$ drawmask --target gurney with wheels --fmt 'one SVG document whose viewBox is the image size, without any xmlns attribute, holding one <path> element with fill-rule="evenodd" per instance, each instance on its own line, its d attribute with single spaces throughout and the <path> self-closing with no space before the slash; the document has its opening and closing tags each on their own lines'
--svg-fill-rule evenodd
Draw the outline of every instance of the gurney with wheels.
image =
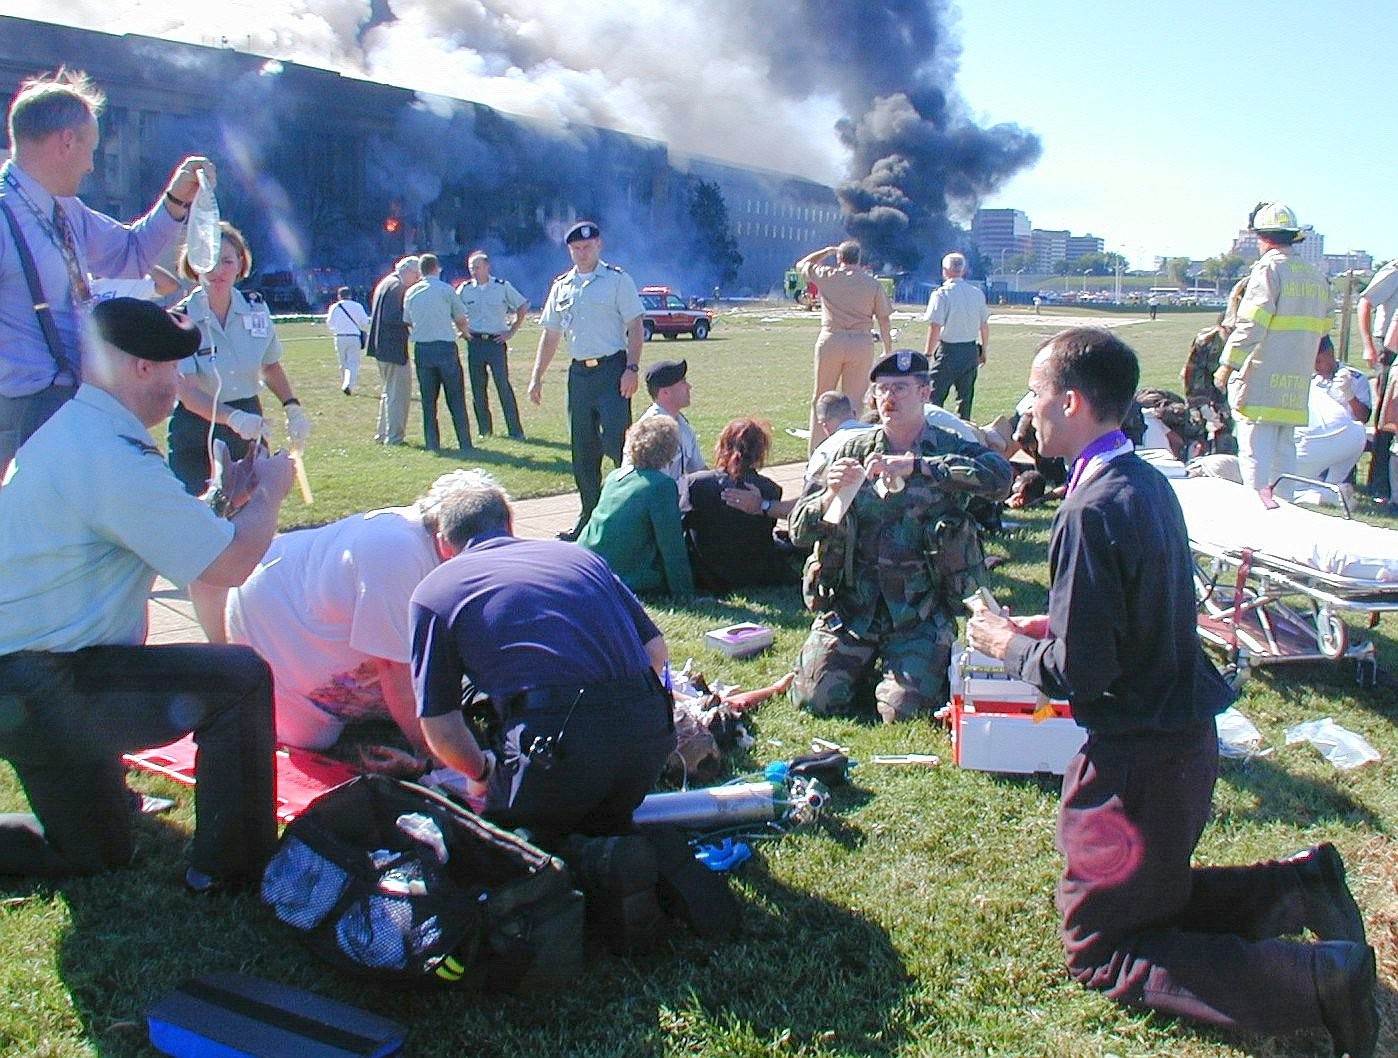
<svg viewBox="0 0 1398 1058">
<path fill-rule="evenodd" d="M 1275 510 L 1264 507 L 1253 490 L 1220 478 L 1171 477 L 1182 507 L 1194 557 L 1200 638 L 1226 652 L 1229 678 L 1239 686 L 1253 667 L 1289 662 L 1352 660 L 1361 687 L 1377 683 L 1377 659 L 1372 639 L 1348 626 L 1341 615 L 1360 614 L 1372 630 L 1383 613 L 1398 611 L 1398 531 L 1315 511 L 1281 500 Z M 1311 487 L 1325 488 L 1324 483 L 1308 482 Z"/>
</svg>

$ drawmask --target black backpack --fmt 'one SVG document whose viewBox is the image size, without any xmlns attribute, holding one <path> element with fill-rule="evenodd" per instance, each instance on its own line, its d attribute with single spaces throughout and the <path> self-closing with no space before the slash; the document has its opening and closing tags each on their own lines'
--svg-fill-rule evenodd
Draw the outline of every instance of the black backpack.
<svg viewBox="0 0 1398 1058">
<path fill-rule="evenodd" d="M 562 861 L 428 789 L 384 776 L 367 774 L 328 791 L 287 827 L 263 874 L 261 898 L 313 953 L 339 970 L 387 984 L 463 986 L 498 992 L 556 987 L 579 974 L 583 957 L 583 901 Z"/>
</svg>

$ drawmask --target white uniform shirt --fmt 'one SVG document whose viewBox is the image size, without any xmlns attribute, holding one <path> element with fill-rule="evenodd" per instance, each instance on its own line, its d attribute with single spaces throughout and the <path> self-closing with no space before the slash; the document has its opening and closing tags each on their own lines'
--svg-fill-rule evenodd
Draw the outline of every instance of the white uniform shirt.
<svg viewBox="0 0 1398 1058">
<path fill-rule="evenodd" d="M 188 495 L 170 470 L 147 429 L 113 395 L 86 383 L 16 454 L 0 502 L 0 654 L 24 650 L 70 651 L 93 645 L 140 645 L 147 634 L 147 598 L 157 572 L 182 587 L 198 577 L 234 539 L 234 525 L 214 515 L 207 505 Z"/>
<path fill-rule="evenodd" d="M 369 317 L 363 306 L 355 300 L 347 299 L 333 304 L 327 313 L 326 324 L 333 336 L 340 337 L 357 337 L 362 333 L 367 333 L 369 326 Z"/>
</svg>

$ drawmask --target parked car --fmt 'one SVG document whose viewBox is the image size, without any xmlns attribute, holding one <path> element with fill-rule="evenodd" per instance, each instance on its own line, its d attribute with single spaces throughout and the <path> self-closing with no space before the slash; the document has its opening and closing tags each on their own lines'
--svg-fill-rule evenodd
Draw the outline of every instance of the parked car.
<svg viewBox="0 0 1398 1058">
<path fill-rule="evenodd" d="M 643 305 L 643 323 L 644 337 L 648 342 L 657 333 L 668 339 L 676 339 L 681 332 L 689 334 L 696 340 L 706 339 L 712 329 L 713 313 L 705 309 L 688 307 L 682 298 L 669 287 L 657 286 L 646 286 L 639 291 Z"/>
</svg>

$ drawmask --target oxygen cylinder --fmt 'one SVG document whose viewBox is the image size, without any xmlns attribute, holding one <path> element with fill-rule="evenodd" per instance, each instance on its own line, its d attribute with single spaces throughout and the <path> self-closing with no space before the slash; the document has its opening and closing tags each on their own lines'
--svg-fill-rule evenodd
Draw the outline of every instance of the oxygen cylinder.
<svg viewBox="0 0 1398 1058">
<path fill-rule="evenodd" d="M 655 793 L 646 797 L 633 813 L 633 821 L 638 827 L 669 826 L 702 830 L 722 829 L 731 825 L 768 822 L 776 819 L 781 813 L 778 801 L 786 796 L 785 784 L 778 782 L 763 781 L 684 791 Z"/>
</svg>

